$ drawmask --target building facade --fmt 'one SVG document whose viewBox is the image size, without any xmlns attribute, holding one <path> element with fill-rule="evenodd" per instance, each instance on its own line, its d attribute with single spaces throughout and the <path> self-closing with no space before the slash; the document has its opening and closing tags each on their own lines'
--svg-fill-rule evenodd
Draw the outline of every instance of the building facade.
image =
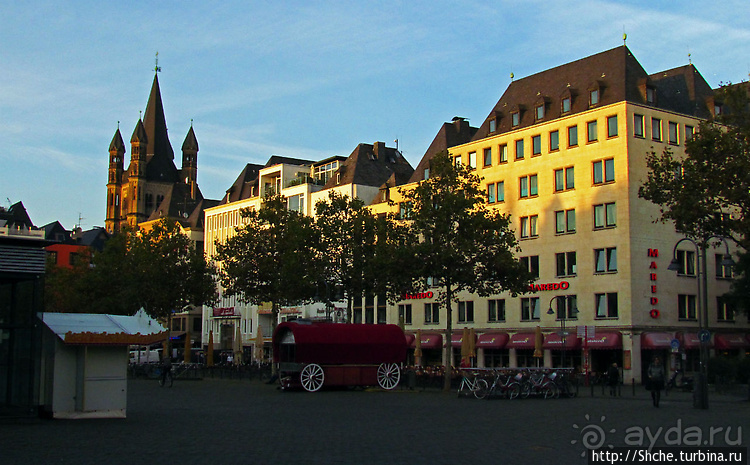
<svg viewBox="0 0 750 465">
<path fill-rule="evenodd" d="M 488 205 L 510 215 L 521 247 L 520 258 L 538 278 L 530 293 L 514 297 L 504 294 L 486 298 L 463 294 L 454 313 L 454 328 L 473 328 L 478 335 L 478 366 L 588 366 L 592 372 L 603 372 L 612 362 L 623 368 L 624 381 L 640 380 L 653 355 L 661 355 L 674 368 L 680 365 L 692 372 L 698 364 L 698 260 L 696 249 L 688 243 L 681 244 L 675 255 L 682 263 L 678 273 L 666 269 L 673 259 L 673 248 L 682 237 L 671 224 L 658 224 L 659 207 L 638 197 L 638 190 L 647 177 L 646 154 L 670 149 L 675 154 L 684 153 L 684 145 L 702 121 L 722 109 L 713 101 L 713 91 L 692 65 L 648 75 L 627 48 L 623 46 L 512 82 L 470 141 L 448 147 L 457 163 L 468 164 L 482 177 Z M 749 347 L 747 316 L 735 314 L 720 297 L 729 290 L 731 269 L 723 265 L 724 244 L 707 250 L 708 312 L 713 351 L 743 356 Z M 422 292 L 389 307 L 388 322 L 404 320 L 407 331 L 421 329 L 427 363 L 447 364 L 441 354 L 445 309 L 436 307 L 432 292 Z M 534 331 L 539 326 L 545 335 L 543 360 L 534 359 Z M 411 181 L 429 178 L 429 150 Z M 450 342 L 458 349 L 460 336 L 456 333 Z"/>
</svg>

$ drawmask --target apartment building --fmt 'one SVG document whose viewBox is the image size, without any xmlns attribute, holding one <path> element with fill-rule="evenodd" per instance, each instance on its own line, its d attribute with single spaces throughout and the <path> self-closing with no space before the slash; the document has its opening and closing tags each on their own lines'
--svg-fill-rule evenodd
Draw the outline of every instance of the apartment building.
<svg viewBox="0 0 750 465">
<path fill-rule="evenodd" d="M 650 151 L 684 153 L 684 142 L 692 136 L 701 121 L 721 111 L 711 88 L 692 64 L 652 74 L 646 73 L 626 45 L 513 81 L 479 128 L 463 128 L 471 140 L 451 144 L 443 133 L 420 162 L 410 182 L 429 178 L 429 159 L 445 147 L 458 163 L 470 165 L 481 177 L 489 205 L 511 215 L 521 248 L 520 258 L 538 278 L 530 293 L 514 297 L 504 294 L 487 298 L 462 294 L 453 317 L 455 332 L 450 341 L 458 355 L 461 328 L 473 328 L 477 334 L 478 366 L 587 366 L 596 373 L 617 362 L 627 382 L 640 380 L 652 356 L 659 355 L 673 367 L 682 364 L 690 371 L 698 365 L 698 285 L 696 248 L 684 241 L 674 253 L 681 264 L 679 272 L 668 270 L 676 244 L 682 237 L 671 224 L 656 223 L 660 208 L 638 197 L 638 190 L 647 177 L 646 156 Z M 720 297 L 729 290 L 731 271 L 724 263 L 724 245 L 707 250 L 708 312 L 712 351 L 743 356 L 750 346 L 747 316 L 736 315 Z M 404 300 L 388 308 L 387 322 L 404 321 L 407 332 L 421 331 L 425 363 L 446 364 L 442 357 L 445 309 L 437 306 L 430 291 L 408 294 Z M 533 358 L 536 327 L 544 333 L 544 357 L 540 360 Z M 377 211 L 389 208 L 382 202 L 371 207 Z M 440 130 L 453 127 L 462 124 L 459 118 Z M 397 191 L 390 198 L 398 203 Z"/>
</svg>

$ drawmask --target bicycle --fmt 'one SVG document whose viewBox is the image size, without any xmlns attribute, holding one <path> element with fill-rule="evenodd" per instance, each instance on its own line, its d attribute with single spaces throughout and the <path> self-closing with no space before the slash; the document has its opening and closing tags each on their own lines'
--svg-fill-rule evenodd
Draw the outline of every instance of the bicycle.
<svg viewBox="0 0 750 465">
<path fill-rule="evenodd" d="M 559 391 L 555 383 L 548 379 L 547 375 L 542 372 L 528 374 L 521 382 L 521 398 L 527 398 L 532 395 L 540 395 L 545 399 L 557 397 L 559 396 Z"/>
<path fill-rule="evenodd" d="M 461 369 L 462 376 L 462 380 L 458 389 L 457 397 L 461 397 L 462 393 L 467 396 L 469 394 L 464 393 L 465 389 L 472 393 L 476 398 L 481 399 L 483 394 L 485 395 L 488 390 L 488 384 L 486 380 L 479 376 L 478 370 L 465 370 Z"/>
<path fill-rule="evenodd" d="M 159 386 L 162 387 L 166 386 L 168 387 L 172 387 L 173 381 L 172 369 L 171 365 L 167 366 L 161 367 L 161 372 L 159 378 Z"/>
<path fill-rule="evenodd" d="M 521 387 L 519 383 L 513 375 L 497 371 L 495 374 L 492 384 L 487 389 L 475 394 L 477 397 L 483 399 L 493 397 L 499 390 L 500 396 L 514 399 L 520 395 Z"/>
<path fill-rule="evenodd" d="M 572 372 L 563 370 L 552 373 L 549 377 L 556 386 L 558 390 L 558 397 L 567 397 L 572 398 L 577 396 L 578 392 L 578 381 L 575 377 Z M 571 381 L 570 377 L 573 377 L 573 381 Z"/>
<path fill-rule="evenodd" d="M 683 370 L 676 370 L 672 375 L 665 385 L 665 389 L 668 393 L 668 391 L 673 388 L 678 388 L 684 391 L 691 391 L 693 386 L 693 378 L 685 376 Z"/>
</svg>

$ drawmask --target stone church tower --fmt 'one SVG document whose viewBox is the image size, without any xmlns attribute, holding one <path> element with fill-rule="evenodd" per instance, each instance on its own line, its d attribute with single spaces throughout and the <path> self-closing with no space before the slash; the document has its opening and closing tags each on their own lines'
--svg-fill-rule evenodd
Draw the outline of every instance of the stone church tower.
<svg viewBox="0 0 750 465">
<path fill-rule="evenodd" d="M 143 118 L 138 120 L 130 140 L 130 165 L 124 169 L 125 145 L 118 127 L 110 144 L 105 228 L 111 234 L 117 233 L 126 225 L 134 227 L 141 223 L 167 216 L 176 219 L 185 227 L 202 228 L 202 210 L 208 206 L 197 184 L 197 165 L 198 143 L 191 124 L 182 146 L 182 169 L 178 169 L 174 162 L 174 152 L 168 137 L 167 128 L 159 85 L 157 68 Z"/>
</svg>

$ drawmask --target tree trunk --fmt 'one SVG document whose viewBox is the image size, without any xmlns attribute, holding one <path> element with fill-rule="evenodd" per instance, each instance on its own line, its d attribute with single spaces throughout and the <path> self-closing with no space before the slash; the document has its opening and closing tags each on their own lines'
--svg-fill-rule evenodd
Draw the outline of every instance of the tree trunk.
<svg viewBox="0 0 750 465">
<path fill-rule="evenodd" d="M 443 392 L 449 392 L 451 389 L 453 360 L 452 355 L 452 297 L 453 291 L 449 282 L 446 286 L 446 328 L 444 354 L 445 367 Z"/>
</svg>

